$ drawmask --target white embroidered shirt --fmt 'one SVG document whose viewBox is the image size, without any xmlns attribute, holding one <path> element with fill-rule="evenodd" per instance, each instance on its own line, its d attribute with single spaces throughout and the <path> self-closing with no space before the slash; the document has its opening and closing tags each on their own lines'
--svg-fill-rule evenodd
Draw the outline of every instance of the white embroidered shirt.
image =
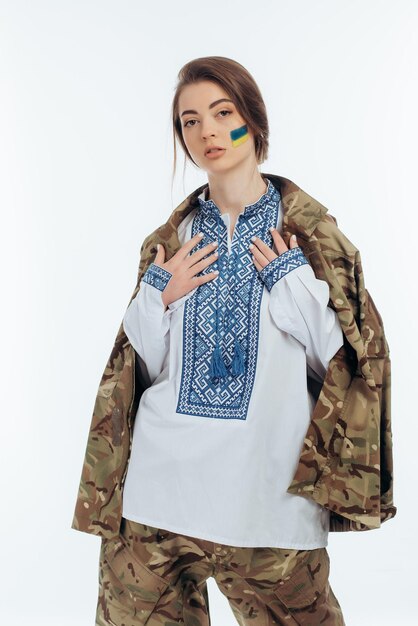
<svg viewBox="0 0 418 626">
<path fill-rule="evenodd" d="M 248 245 L 255 234 L 272 248 L 273 240 L 268 227 L 273 226 L 280 230 L 283 216 L 279 191 L 268 181 L 266 192 L 239 215 L 231 241 L 229 213 L 221 214 L 214 201 L 205 199 L 206 188 L 199 197 L 199 206 L 189 213 L 177 229 L 181 246 L 201 231 L 205 235 L 192 252 L 218 239 L 219 258 L 202 272 L 220 271 L 219 277 L 197 287 L 165 308 L 161 298 L 162 292 L 172 274 L 164 268 L 151 263 L 142 279 L 139 292 L 126 311 L 123 322 L 125 333 L 140 358 L 141 370 L 151 384 L 142 394 L 134 424 L 133 441 L 123 494 L 123 516 L 128 519 L 175 532 L 234 546 L 310 549 L 327 546 L 330 511 L 303 496 L 285 493 L 295 472 L 314 404 L 307 386 L 308 375 L 322 382 L 330 360 L 343 343 L 343 335 L 336 312 L 329 305 L 329 287 L 325 281 L 317 279 L 301 248 L 292 248 L 277 257 L 260 271 L 255 268 Z"/>
</svg>

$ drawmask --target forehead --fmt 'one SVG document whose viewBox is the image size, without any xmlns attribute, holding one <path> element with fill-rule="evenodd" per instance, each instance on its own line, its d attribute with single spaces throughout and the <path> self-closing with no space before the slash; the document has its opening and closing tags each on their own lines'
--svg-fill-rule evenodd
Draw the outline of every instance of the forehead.
<svg viewBox="0 0 418 626">
<path fill-rule="evenodd" d="M 215 102 L 220 99 L 227 99 L 231 105 L 232 103 L 229 95 L 219 84 L 204 80 L 194 84 L 186 85 L 183 89 L 179 97 L 179 109 L 180 115 L 185 109 L 206 110 Z"/>
</svg>

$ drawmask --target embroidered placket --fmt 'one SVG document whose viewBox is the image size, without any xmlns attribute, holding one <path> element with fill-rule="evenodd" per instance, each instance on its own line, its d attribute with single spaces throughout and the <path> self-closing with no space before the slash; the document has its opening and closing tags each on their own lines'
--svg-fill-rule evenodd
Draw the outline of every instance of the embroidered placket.
<svg viewBox="0 0 418 626">
<path fill-rule="evenodd" d="M 260 306 L 264 288 L 264 284 L 251 258 L 249 247 L 252 235 L 256 235 L 272 247 L 273 241 L 269 228 L 277 225 L 280 195 L 274 186 L 269 187 L 262 200 L 246 208 L 237 221 L 231 247 L 231 256 L 227 254 L 227 228 L 220 216 L 219 209 L 208 200 L 193 218 L 191 237 L 202 231 L 204 236 L 191 252 L 204 247 L 211 241 L 218 239 L 218 219 L 220 231 L 218 246 L 219 259 L 203 270 L 202 275 L 219 268 L 218 278 L 200 285 L 196 291 L 185 303 L 183 326 L 183 360 L 181 381 L 176 412 L 185 414 L 226 419 L 246 419 L 247 412 L 255 377 L 258 350 Z M 217 294 L 220 311 L 219 343 L 224 361 L 229 370 L 234 354 L 235 334 L 245 354 L 245 373 L 234 376 L 228 371 L 227 375 L 214 383 L 209 375 L 209 366 L 216 343 L 216 312 Z M 234 283 L 234 255 L 237 264 Z"/>
</svg>

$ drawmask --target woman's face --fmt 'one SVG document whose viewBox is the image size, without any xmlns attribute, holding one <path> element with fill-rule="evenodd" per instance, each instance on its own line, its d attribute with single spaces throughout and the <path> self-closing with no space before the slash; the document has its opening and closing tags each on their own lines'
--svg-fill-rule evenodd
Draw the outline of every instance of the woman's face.
<svg viewBox="0 0 418 626">
<path fill-rule="evenodd" d="M 249 127 L 238 111 L 226 92 L 217 84 L 207 80 L 184 87 L 179 98 L 179 113 L 184 141 L 196 164 L 205 171 L 212 173 L 220 173 L 240 166 L 246 160 L 250 159 L 256 166 L 256 160 L 254 139 Z M 205 152 L 210 145 L 218 146 L 224 149 L 220 156 L 212 159 L 206 156 Z"/>
</svg>

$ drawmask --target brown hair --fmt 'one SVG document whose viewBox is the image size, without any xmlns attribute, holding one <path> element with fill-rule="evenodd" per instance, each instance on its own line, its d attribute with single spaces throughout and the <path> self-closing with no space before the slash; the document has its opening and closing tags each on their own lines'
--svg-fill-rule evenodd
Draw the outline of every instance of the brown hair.
<svg viewBox="0 0 418 626">
<path fill-rule="evenodd" d="M 185 144 L 183 138 L 178 106 L 180 94 L 185 86 L 205 80 L 214 82 L 221 86 L 233 101 L 238 111 L 245 120 L 254 136 L 257 163 L 262 164 L 268 156 L 269 138 L 269 129 L 266 108 L 260 91 L 252 76 L 241 64 L 229 58 L 218 56 L 209 56 L 195 59 L 184 65 L 178 73 L 178 82 L 176 87 L 172 105 L 172 114 L 174 155 L 173 178 L 175 173 L 176 165 L 176 136 L 184 150 L 186 157 L 196 165 Z"/>
</svg>

